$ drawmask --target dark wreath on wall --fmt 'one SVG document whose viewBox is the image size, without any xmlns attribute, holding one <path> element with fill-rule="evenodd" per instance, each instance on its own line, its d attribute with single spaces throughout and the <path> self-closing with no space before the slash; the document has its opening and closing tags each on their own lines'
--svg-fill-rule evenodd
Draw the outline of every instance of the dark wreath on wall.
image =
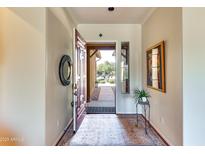
<svg viewBox="0 0 205 154">
<path fill-rule="evenodd" d="M 71 80 L 71 71 L 72 73 L 71 66 L 71 60 L 70 56 L 66 55 L 65 55 L 61 58 L 59 66 L 59 74 L 60 80 L 62 84 L 62 85 L 67 86 L 70 84 Z"/>
</svg>

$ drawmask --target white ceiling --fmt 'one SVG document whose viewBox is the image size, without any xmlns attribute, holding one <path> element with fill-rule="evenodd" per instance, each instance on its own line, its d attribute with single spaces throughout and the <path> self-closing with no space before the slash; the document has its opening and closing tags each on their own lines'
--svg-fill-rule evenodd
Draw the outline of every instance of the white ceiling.
<svg viewBox="0 0 205 154">
<path fill-rule="evenodd" d="M 76 23 L 81 24 L 142 24 L 152 13 L 155 9 L 156 8 L 146 7 L 115 7 L 115 9 L 113 12 L 109 12 L 106 7 L 75 7 L 71 8 L 67 8 L 71 16 L 75 21 Z"/>
</svg>

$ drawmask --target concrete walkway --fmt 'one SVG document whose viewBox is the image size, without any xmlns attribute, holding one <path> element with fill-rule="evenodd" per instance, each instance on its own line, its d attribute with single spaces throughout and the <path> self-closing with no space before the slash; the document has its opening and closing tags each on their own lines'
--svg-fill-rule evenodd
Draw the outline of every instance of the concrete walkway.
<svg viewBox="0 0 205 154">
<path fill-rule="evenodd" d="M 113 90 L 111 86 L 100 86 L 101 88 L 98 101 L 93 101 L 89 103 L 88 102 L 88 107 L 115 107 L 115 98 Z"/>
<path fill-rule="evenodd" d="M 99 101 L 114 101 L 114 94 L 112 88 L 109 86 L 102 86 L 101 89 L 99 97 Z"/>
</svg>

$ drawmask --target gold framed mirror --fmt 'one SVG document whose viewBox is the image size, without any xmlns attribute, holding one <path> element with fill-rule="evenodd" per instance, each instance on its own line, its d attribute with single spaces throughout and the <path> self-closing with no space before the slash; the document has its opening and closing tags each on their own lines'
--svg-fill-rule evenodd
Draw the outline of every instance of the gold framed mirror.
<svg viewBox="0 0 205 154">
<path fill-rule="evenodd" d="M 162 41 L 158 43 L 150 48 L 147 49 L 146 52 L 147 71 L 147 87 L 150 88 L 160 91 L 165 93 L 166 92 L 165 79 L 165 50 L 164 41 Z"/>
</svg>

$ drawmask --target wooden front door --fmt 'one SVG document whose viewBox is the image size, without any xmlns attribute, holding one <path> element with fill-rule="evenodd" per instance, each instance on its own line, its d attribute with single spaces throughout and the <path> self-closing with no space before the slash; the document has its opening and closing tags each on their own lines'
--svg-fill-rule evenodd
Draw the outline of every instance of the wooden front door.
<svg viewBox="0 0 205 154">
<path fill-rule="evenodd" d="M 87 95 L 87 76 L 86 78 L 87 72 L 87 58 L 86 43 L 85 41 L 77 30 L 75 30 L 75 45 L 74 43 L 75 49 L 74 58 L 75 60 L 74 65 L 75 73 L 74 71 L 75 76 L 74 81 L 74 120 L 74 131 L 77 131 L 78 127 L 79 127 L 82 120 L 85 114 Z"/>
</svg>

